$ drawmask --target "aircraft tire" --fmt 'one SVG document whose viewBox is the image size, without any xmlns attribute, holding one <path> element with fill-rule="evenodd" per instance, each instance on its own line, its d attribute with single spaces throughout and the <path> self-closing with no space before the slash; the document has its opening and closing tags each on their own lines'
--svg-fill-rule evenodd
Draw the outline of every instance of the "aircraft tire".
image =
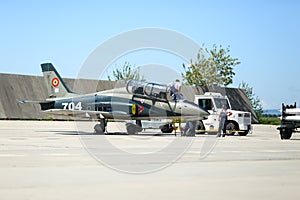
<svg viewBox="0 0 300 200">
<path fill-rule="evenodd" d="M 102 135 L 104 134 L 104 126 L 101 124 L 97 124 L 94 126 L 95 134 Z"/>
<path fill-rule="evenodd" d="M 138 129 L 137 129 L 136 125 L 132 124 L 127 124 L 126 127 L 127 133 L 130 135 L 137 134 L 138 133 Z"/>
</svg>

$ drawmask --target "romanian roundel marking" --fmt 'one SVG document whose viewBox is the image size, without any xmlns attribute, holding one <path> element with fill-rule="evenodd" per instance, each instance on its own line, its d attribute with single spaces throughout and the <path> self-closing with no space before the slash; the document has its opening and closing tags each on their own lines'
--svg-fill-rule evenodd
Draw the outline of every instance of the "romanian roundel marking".
<svg viewBox="0 0 300 200">
<path fill-rule="evenodd" d="M 57 87 L 59 84 L 59 79 L 55 77 L 55 78 L 52 79 L 52 85 L 53 87 Z"/>
<path fill-rule="evenodd" d="M 131 109 L 132 115 L 135 115 L 136 113 L 136 104 L 133 104 Z"/>
</svg>

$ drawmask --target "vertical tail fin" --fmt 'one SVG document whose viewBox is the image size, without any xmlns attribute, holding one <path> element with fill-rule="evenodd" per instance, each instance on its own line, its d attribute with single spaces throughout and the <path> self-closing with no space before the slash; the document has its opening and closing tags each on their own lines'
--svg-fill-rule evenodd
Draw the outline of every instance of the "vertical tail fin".
<svg viewBox="0 0 300 200">
<path fill-rule="evenodd" d="M 47 89 L 49 97 L 52 98 L 59 97 L 74 96 L 75 93 L 70 90 L 69 89 L 66 85 L 62 79 L 59 74 L 51 63 L 42 63 L 41 66 L 43 74 Z"/>
</svg>

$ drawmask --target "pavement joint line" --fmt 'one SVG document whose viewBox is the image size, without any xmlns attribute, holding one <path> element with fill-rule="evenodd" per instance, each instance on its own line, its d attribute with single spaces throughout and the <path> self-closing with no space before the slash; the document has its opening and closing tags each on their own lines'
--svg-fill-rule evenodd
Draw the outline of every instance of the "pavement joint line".
<svg viewBox="0 0 300 200">
<path fill-rule="evenodd" d="M 39 155 L 46 156 L 80 156 L 84 154 L 75 154 L 61 153 L 48 153 L 46 154 L 41 154 Z"/>
<path fill-rule="evenodd" d="M 24 154 L 0 154 L 0 157 L 23 157 L 27 155 Z"/>
</svg>

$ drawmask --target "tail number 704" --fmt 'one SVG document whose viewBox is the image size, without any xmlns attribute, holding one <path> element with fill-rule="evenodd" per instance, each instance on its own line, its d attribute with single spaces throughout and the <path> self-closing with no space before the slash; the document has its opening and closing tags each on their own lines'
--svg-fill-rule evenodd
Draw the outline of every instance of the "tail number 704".
<svg viewBox="0 0 300 200">
<path fill-rule="evenodd" d="M 82 110 L 82 102 L 78 102 L 76 105 L 74 102 L 67 102 L 69 103 L 65 102 L 67 103 L 62 103 L 63 109 L 65 110 L 69 109 L 67 110 Z"/>
</svg>

